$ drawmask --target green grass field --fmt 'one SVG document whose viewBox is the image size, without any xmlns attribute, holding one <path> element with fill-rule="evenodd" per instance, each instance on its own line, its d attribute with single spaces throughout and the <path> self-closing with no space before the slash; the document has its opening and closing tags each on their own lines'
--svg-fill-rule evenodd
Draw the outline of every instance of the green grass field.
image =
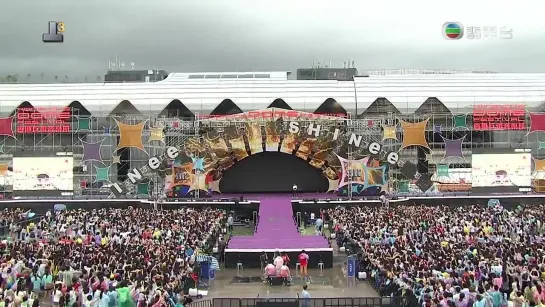
<svg viewBox="0 0 545 307">
<path fill-rule="evenodd" d="M 227 233 L 226 236 L 227 241 L 231 236 L 250 236 L 254 234 L 254 228 L 253 224 L 250 224 L 250 227 L 238 226 L 233 227 L 233 233 L 231 234 Z"/>
<path fill-rule="evenodd" d="M 300 228 L 300 233 L 303 235 L 315 235 L 315 227 L 313 226 L 308 226 L 304 228 Z M 324 234 L 329 237 L 330 233 L 329 229 L 324 229 Z"/>
</svg>

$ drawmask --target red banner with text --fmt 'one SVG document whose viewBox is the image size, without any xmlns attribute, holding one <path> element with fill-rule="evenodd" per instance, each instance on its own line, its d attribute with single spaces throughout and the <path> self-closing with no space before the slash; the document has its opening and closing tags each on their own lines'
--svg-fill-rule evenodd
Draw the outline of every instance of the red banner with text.
<svg viewBox="0 0 545 307">
<path fill-rule="evenodd" d="M 19 134 L 30 134 L 41 133 L 45 134 L 54 133 L 67 133 L 71 132 L 70 120 L 72 115 L 69 107 L 37 107 L 35 108 L 17 108 L 16 113 L 17 126 L 16 131 Z"/>
<path fill-rule="evenodd" d="M 526 123 L 525 119 L 526 115 L 526 105 L 475 105 L 473 111 L 473 130 L 478 131 L 490 131 L 513 130 L 526 130 Z"/>
</svg>

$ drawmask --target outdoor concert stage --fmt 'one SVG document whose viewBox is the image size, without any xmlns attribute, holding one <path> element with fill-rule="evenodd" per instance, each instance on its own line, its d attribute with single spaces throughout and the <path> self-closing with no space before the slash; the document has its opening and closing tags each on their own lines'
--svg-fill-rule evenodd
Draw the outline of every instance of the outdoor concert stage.
<svg viewBox="0 0 545 307">
<path fill-rule="evenodd" d="M 317 268 L 319 262 L 323 262 L 326 268 L 332 267 L 333 263 L 333 251 L 327 238 L 321 235 L 304 235 L 300 234 L 294 217 L 291 195 L 287 194 L 270 194 L 259 196 L 259 216 L 256 231 L 253 236 L 235 236 L 231 238 L 225 251 L 225 259 L 226 267 L 236 267 L 237 263 L 242 263 L 244 268 L 260 268 L 260 253 L 267 252 L 269 261 L 272 262 L 275 251 L 282 252 L 287 252 L 294 265 L 298 256 L 304 249 L 309 256 L 309 268 Z"/>
</svg>

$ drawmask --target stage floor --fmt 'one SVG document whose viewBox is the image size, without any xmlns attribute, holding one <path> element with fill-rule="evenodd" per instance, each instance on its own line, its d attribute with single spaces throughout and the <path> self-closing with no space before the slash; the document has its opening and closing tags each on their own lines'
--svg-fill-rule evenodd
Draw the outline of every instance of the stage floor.
<svg viewBox="0 0 545 307">
<path fill-rule="evenodd" d="M 322 235 L 309 236 L 300 234 L 298 227 L 295 221 L 291 195 L 279 194 L 277 195 L 271 195 L 261 196 L 259 200 L 260 201 L 256 231 L 252 236 L 235 236 L 231 237 L 225 251 L 226 265 L 229 267 L 236 267 L 237 263 L 242 263 L 243 267 L 261 268 L 260 255 L 263 252 L 268 253 L 268 259 L 272 262 L 275 252 L 287 252 L 290 258 L 295 260 L 303 249 L 310 257 L 308 265 L 318 267 L 318 263 L 322 262 L 328 268 L 332 266 L 332 257 L 333 251 L 327 238 Z"/>
</svg>

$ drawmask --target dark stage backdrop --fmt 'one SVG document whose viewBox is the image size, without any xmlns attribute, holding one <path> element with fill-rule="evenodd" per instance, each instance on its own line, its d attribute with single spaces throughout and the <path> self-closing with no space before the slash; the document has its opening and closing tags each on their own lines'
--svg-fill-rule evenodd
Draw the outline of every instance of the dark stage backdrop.
<svg viewBox="0 0 545 307">
<path fill-rule="evenodd" d="M 250 193 L 273 192 L 292 192 L 292 186 L 296 183 L 299 192 L 326 192 L 328 188 L 328 179 L 323 175 L 322 171 L 311 166 L 308 162 L 293 155 L 277 152 L 264 152 L 252 155 L 236 163 L 230 168 L 224 172 L 220 184 L 220 189 L 222 193 Z"/>
</svg>

